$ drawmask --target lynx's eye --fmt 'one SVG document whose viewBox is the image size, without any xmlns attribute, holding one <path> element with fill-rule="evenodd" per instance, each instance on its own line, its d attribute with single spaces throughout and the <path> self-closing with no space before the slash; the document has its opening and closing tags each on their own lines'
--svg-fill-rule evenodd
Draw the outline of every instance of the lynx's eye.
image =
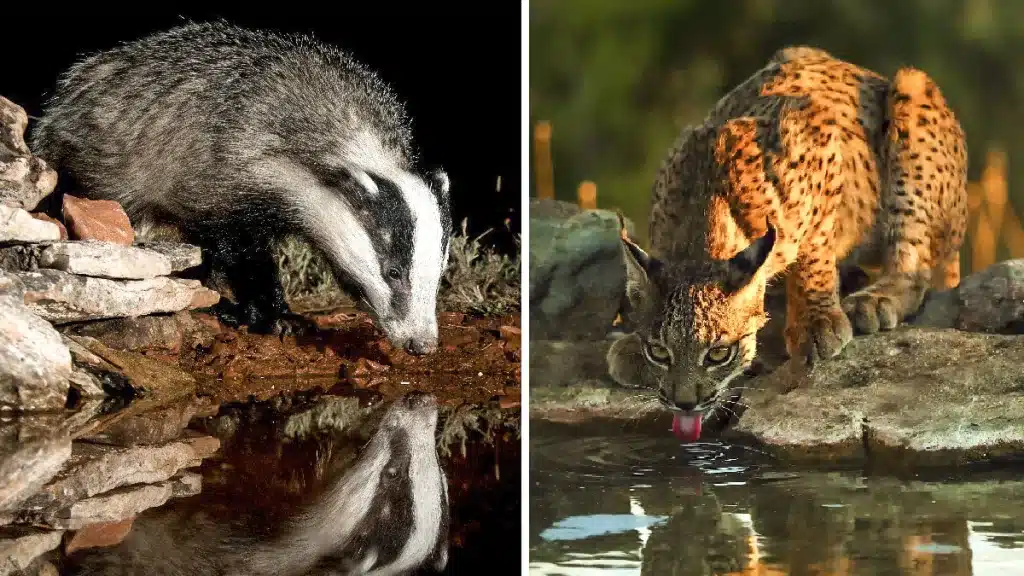
<svg viewBox="0 0 1024 576">
<path fill-rule="evenodd" d="M 724 346 L 716 346 L 709 349 L 706 354 L 704 364 L 710 366 L 716 366 L 725 364 L 731 361 L 737 349 L 737 343 L 733 343 L 732 345 Z"/>
<path fill-rule="evenodd" d="M 671 364 L 671 353 L 665 346 L 648 340 L 644 340 L 643 347 L 643 351 L 648 360 L 656 364 L 666 367 Z"/>
</svg>

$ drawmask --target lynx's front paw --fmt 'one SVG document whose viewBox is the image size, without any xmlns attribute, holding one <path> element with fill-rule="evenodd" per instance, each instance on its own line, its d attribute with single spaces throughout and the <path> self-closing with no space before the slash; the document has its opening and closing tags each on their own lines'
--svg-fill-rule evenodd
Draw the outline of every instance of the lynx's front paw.
<svg viewBox="0 0 1024 576">
<path fill-rule="evenodd" d="M 842 308 L 858 331 L 864 334 L 873 334 L 882 330 L 886 331 L 895 328 L 899 322 L 899 312 L 900 304 L 893 298 L 887 295 L 875 293 L 868 291 L 860 291 L 850 295 L 843 299 Z"/>
<path fill-rule="evenodd" d="M 805 364 L 812 366 L 822 361 L 835 357 L 852 340 L 853 332 L 849 319 L 839 307 L 808 311 L 803 326 L 787 326 L 786 337 L 787 350 L 791 357 L 802 359 Z"/>
</svg>

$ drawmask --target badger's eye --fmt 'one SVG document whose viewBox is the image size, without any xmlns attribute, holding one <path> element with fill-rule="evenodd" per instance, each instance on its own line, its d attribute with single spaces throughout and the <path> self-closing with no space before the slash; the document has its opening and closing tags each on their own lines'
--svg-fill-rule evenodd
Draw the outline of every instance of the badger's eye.
<svg viewBox="0 0 1024 576">
<path fill-rule="evenodd" d="M 646 357 L 653 363 L 666 367 L 670 365 L 672 360 L 670 351 L 663 345 L 649 340 L 644 340 L 643 345 L 643 351 Z"/>
<path fill-rule="evenodd" d="M 396 267 L 392 267 L 387 271 L 387 275 L 390 279 L 395 280 L 401 280 L 401 274 L 400 270 Z"/>
<path fill-rule="evenodd" d="M 705 365 L 714 366 L 725 364 L 732 359 L 737 349 L 737 344 L 733 343 L 732 345 L 724 346 L 716 346 L 709 349 L 705 356 Z"/>
</svg>

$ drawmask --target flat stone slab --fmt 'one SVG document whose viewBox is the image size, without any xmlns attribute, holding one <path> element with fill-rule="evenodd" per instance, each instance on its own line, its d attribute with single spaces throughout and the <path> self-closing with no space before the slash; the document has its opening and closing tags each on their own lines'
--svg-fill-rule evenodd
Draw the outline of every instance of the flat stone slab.
<svg viewBox="0 0 1024 576">
<path fill-rule="evenodd" d="M 197 382 L 194 377 L 176 365 L 145 356 L 136 352 L 114 350 L 95 339 L 87 336 L 67 335 L 67 341 L 74 343 L 75 363 L 95 374 L 101 374 L 123 386 L 130 386 L 138 396 L 127 408 L 113 415 L 118 418 L 151 410 L 182 398 L 195 396 Z"/>
<path fill-rule="evenodd" d="M 54 477 L 61 469 L 72 453 L 72 442 L 70 437 L 36 438 L 23 440 L 5 433 L 0 448 L 0 511 L 13 511 Z"/>
<path fill-rule="evenodd" d="M 17 527 L 0 528 L 0 576 L 20 574 L 39 556 L 57 548 L 60 544 L 64 531 L 59 531 Z"/>
<path fill-rule="evenodd" d="M 162 254 L 170 263 L 172 272 L 181 272 L 193 267 L 198 266 L 202 263 L 202 253 L 200 248 L 194 245 L 174 242 L 152 241 L 145 242 L 137 242 L 136 246 L 144 249 Z"/>
<path fill-rule="evenodd" d="M 145 510 L 165 504 L 169 499 L 191 496 L 199 493 L 201 489 L 201 477 L 197 474 L 187 472 L 179 476 L 159 483 L 121 488 L 90 498 L 78 501 L 43 516 L 42 521 L 52 527 L 68 530 L 77 530 L 87 526 L 99 523 L 112 523 L 136 516 Z"/>
<path fill-rule="evenodd" d="M 34 218 L 25 210 L 0 204 L 0 244 L 15 244 L 54 241 L 60 240 L 61 236 L 60 228 L 56 224 Z"/>
<path fill-rule="evenodd" d="M 189 312 L 184 311 L 170 315 L 157 315 L 94 321 L 62 327 L 62 331 L 68 334 L 93 337 L 113 349 L 135 351 L 152 351 L 157 350 L 175 355 L 184 348 L 193 348 L 199 345 L 207 347 L 212 345 L 215 337 L 220 331 L 220 325 L 198 319 Z"/>
<path fill-rule="evenodd" d="M 194 398 L 182 398 L 167 405 L 140 412 L 128 408 L 125 415 L 111 421 L 95 433 L 80 438 L 93 443 L 121 446 L 156 445 L 173 441 L 179 438 L 188 426 L 191 418 L 208 405 Z"/>
<path fill-rule="evenodd" d="M 94 240 L 67 241 L 44 244 L 12 246 L 0 250 L 0 266 L 10 270 L 26 271 L 40 269 L 53 269 L 80 275 L 114 279 L 146 279 L 169 275 L 172 271 L 171 261 L 163 254 L 157 251 Z"/>
<path fill-rule="evenodd" d="M 742 400 L 747 407 L 734 429 L 790 457 L 835 460 L 891 457 L 921 464 L 944 465 L 1024 456 L 1024 337 L 966 332 L 948 329 L 901 328 L 891 332 L 855 338 L 839 358 L 822 363 L 809 373 L 794 373 L 789 362 L 767 376 L 752 381 Z"/>
<path fill-rule="evenodd" d="M 877 463 L 905 467 L 955 466 L 972 462 L 1018 460 L 1024 455 L 1024 337 L 903 326 L 895 331 L 855 338 L 838 358 L 819 364 L 812 372 L 797 371 L 789 361 L 768 374 L 743 381 L 742 403 L 732 407 L 741 415 L 723 435 L 724 439 L 756 443 L 782 459 L 811 463 Z M 627 389 L 595 382 L 561 387 L 539 387 L 531 390 L 531 418 L 564 423 L 609 422 L 609 426 L 634 426 L 670 434 L 671 415 L 659 406 L 653 391 Z"/>
<path fill-rule="evenodd" d="M 116 280 L 75 275 L 56 270 L 38 270 L 14 273 L 25 286 L 24 302 L 30 309 L 44 319 L 54 324 L 124 317 L 136 317 L 151 314 L 176 312 L 184 310 L 211 306 L 220 300 L 216 292 L 203 287 L 199 281 L 166 277 L 161 277 L 142 280 Z"/>
<path fill-rule="evenodd" d="M 65 507 L 71 506 L 73 502 L 102 494 L 115 489 L 136 484 L 150 484 L 164 481 L 178 474 L 181 470 L 195 465 L 219 450 L 220 442 L 216 438 L 189 434 L 184 438 L 161 445 L 122 447 L 75 441 L 70 459 L 59 474 L 23 505 L 23 509 L 48 509 L 56 506 Z"/>
<path fill-rule="evenodd" d="M 20 296 L 21 286 L 13 277 L 0 271 L 0 281 L 7 289 L 0 288 L 0 412 L 7 410 L 30 411 L 50 411 L 63 409 L 66 403 L 72 366 L 70 352 L 53 326 L 35 314 L 24 304 Z"/>
</svg>

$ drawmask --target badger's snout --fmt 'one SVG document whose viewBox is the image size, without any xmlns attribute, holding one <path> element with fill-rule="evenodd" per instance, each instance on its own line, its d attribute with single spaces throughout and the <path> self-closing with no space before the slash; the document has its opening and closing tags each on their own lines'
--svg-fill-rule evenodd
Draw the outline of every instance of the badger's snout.
<svg viewBox="0 0 1024 576">
<path fill-rule="evenodd" d="M 438 346 L 438 341 L 437 337 L 418 338 L 413 337 L 406 340 L 403 345 L 406 352 L 413 355 L 425 355 L 434 352 Z"/>
</svg>

